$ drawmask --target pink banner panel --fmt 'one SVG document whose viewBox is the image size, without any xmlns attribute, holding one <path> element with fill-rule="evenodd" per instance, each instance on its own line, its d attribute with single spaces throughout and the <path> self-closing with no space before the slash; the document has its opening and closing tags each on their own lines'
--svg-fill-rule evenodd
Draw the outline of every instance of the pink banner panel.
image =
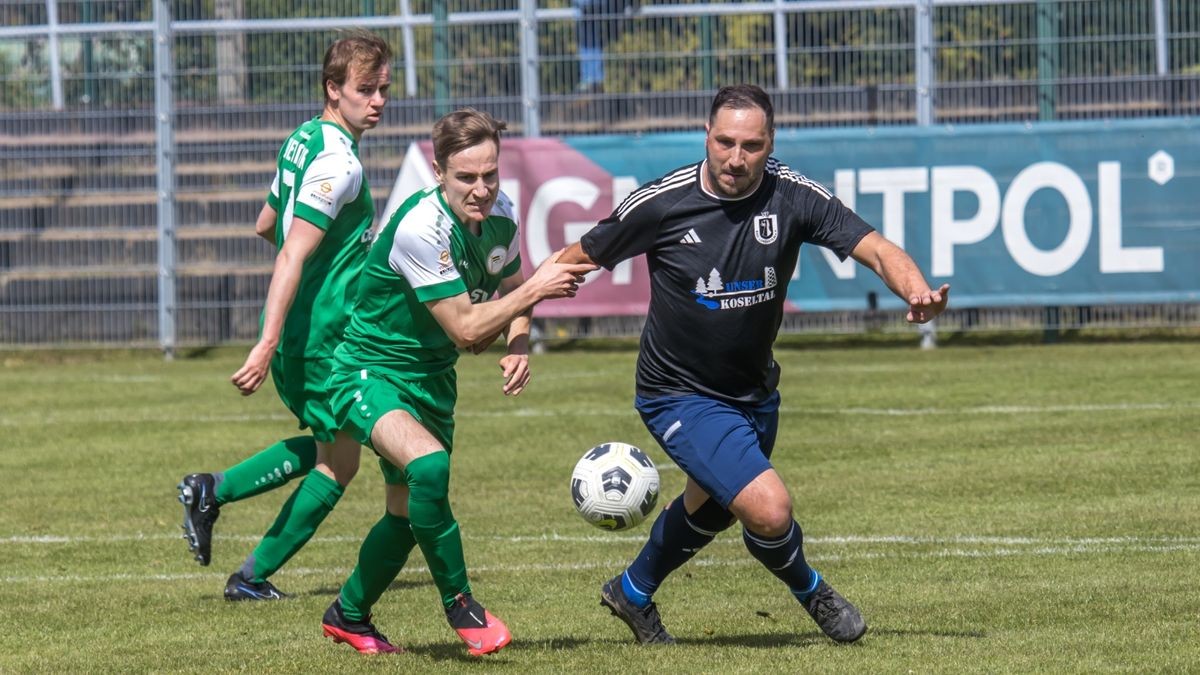
<svg viewBox="0 0 1200 675">
<path fill-rule="evenodd" d="M 615 178 L 579 152 L 555 139 L 505 139 L 502 144 L 500 164 L 502 190 L 518 205 L 522 240 L 522 257 L 526 276 L 553 253 L 576 241 L 597 222 L 608 215 L 623 198 L 637 187 L 636 180 L 628 177 Z M 543 317 L 589 317 L 645 314 L 649 298 L 648 270 L 644 255 L 616 266 L 611 272 L 603 269 L 590 275 L 575 298 L 542 302 L 535 310 L 535 315 Z M 433 153 L 431 141 L 422 141 L 410 147 L 385 211 L 387 215 L 407 196 L 433 182 L 431 164 Z"/>
</svg>

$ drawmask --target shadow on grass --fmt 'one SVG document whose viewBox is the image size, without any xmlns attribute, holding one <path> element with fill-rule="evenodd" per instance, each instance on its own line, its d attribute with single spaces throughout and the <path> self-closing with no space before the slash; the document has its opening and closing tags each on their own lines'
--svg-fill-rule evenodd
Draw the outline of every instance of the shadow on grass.
<svg viewBox="0 0 1200 675">
<path fill-rule="evenodd" d="M 488 663 L 496 664 L 497 661 L 505 661 L 508 655 L 518 656 L 523 651 L 569 650 L 591 643 L 592 639 L 561 637 L 535 640 L 517 639 L 509 646 L 494 655 L 489 655 L 483 659 L 468 655 L 465 645 L 452 638 L 434 643 L 424 643 L 412 644 L 400 642 L 405 650 L 411 654 L 423 656 L 438 661 L 452 661 L 473 664 L 482 664 L 478 667 L 486 668 Z"/>
<path fill-rule="evenodd" d="M 201 359 L 206 358 L 215 353 L 219 348 L 215 345 L 192 347 L 181 350 L 176 354 L 176 358 L 183 359 Z"/>
<path fill-rule="evenodd" d="M 432 579 L 410 580 L 396 580 L 391 583 L 387 590 L 398 590 L 420 588 L 434 585 Z M 332 597 L 337 595 L 341 591 L 341 586 L 324 586 L 303 592 L 292 594 L 297 597 L 304 597 L 325 596 Z"/>
<path fill-rule="evenodd" d="M 781 635 L 777 633 L 748 633 L 696 636 L 685 636 L 675 635 L 677 643 L 681 645 L 763 648 L 776 648 L 785 646 L 798 647 L 806 647 L 824 645 L 834 645 L 845 648 L 855 648 L 869 645 L 872 638 L 889 637 L 927 637 L 961 639 L 986 639 L 987 635 L 981 631 L 934 631 L 881 629 L 871 628 L 861 640 L 847 645 L 838 645 L 818 631 L 807 631 L 791 635 Z"/>
</svg>

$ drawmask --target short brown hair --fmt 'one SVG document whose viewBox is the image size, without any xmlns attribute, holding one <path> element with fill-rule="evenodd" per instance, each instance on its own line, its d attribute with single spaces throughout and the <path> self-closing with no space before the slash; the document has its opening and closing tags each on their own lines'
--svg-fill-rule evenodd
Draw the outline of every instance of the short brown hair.
<svg viewBox="0 0 1200 675">
<path fill-rule="evenodd" d="M 725 108 L 737 110 L 741 109 L 760 108 L 765 115 L 768 131 L 774 132 L 774 119 L 773 108 L 770 98 L 766 92 L 758 86 L 749 84 L 739 84 L 722 87 L 714 98 L 710 111 L 708 121 L 711 126 L 719 110 Z"/>
<path fill-rule="evenodd" d="M 454 111 L 443 116 L 434 125 L 432 135 L 435 162 L 445 171 L 449 156 L 490 139 L 495 143 L 498 151 L 500 146 L 500 133 L 507 129 L 507 123 L 494 118 L 488 113 L 468 107 Z"/>
<path fill-rule="evenodd" d="M 339 87 L 343 86 L 349 78 L 353 69 L 359 72 L 375 73 L 389 63 L 392 57 L 392 51 L 390 45 L 380 37 L 368 31 L 354 28 L 331 45 L 325 53 L 321 79 L 321 87 L 324 97 L 328 100 L 326 84 L 331 81 Z"/>
</svg>

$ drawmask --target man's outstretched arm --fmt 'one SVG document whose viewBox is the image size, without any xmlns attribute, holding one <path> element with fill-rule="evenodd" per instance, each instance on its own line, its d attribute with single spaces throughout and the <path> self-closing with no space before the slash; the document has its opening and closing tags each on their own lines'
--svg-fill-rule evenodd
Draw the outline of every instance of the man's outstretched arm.
<svg viewBox="0 0 1200 675">
<path fill-rule="evenodd" d="M 861 240 L 851 253 L 852 257 L 861 264 L 873 270 L 897 296 L 908 303 L 909 308 L 905 318 L 911 323 L 926 323 L 944 311 L 948 302 L 949 284 L 943 284 L 937 291 L 932 289 L 910 256 L 900 248 L 876 232 L 871 232 Z"/>
</svg>

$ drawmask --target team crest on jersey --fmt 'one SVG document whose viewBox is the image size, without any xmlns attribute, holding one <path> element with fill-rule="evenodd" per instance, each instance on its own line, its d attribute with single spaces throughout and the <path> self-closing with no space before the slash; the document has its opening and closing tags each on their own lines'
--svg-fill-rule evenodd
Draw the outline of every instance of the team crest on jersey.
<svg viewBox="0 0 1200 675">
<path fill-rule="evenodd" d="M 754 218 L 754 234 L 757 241 L 761 244 L 766 245 L 774 243 L 778 237 L 778 220 L 776 214 L 763 213 Z"/>
<path fill-rule="evenodd" d="M 489 275 L 498 275 L 502 271 L 507 251 L 504 247 L 496 246 L 488 254 L 486 261 L 486 268 Z"/>
<path fill-rule="evenodd" d="M 764 268 L 764 277 L 759 279 L 724 281 L 720 272 L 714 267 L 709 273 L 707 279 L 703 277 L 697 278 L 697 283 L 692 292 L 696 297 L 696 302 L 711 310 L 721 310 L 747 307 L 774 299 L 776 295 L 777 278 L 774 267 L 768 266 Z"/>
<path fill-rule="evenodd" d="M 442 250 L 438 255 L 439 268 L 438 272 L 440 275 L 444 275 L 448 274 L 455 269 L 450 252 L 447 250 Z"/>
<path fill-rule="evenodd" d="M 334 202 L 328 193 L 332 192 L 332 187 L 327 183 L 323 183 L 314 189 L 309 189 L 309 196 L 313 199 L 329 207 L 333 206 Z"/>
</svg>

